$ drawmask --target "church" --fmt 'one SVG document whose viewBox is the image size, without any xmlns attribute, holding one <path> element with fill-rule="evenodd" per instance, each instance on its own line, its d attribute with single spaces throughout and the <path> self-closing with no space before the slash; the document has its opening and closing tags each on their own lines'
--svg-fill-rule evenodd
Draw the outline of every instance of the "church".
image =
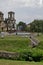
<svg viewBox="0 0 43 65">
<path fill-rule="evenodd" d="M 13 32 L 11 31 L 16 31 L 16 21 L 15 16 L 15 12 L 10 11 L 9 13 L 8 11 L 8 18 L 5 18 L 4 20 L 4 15 L 0 10 L 0 31 L 8 31 Z"/>
</svg>

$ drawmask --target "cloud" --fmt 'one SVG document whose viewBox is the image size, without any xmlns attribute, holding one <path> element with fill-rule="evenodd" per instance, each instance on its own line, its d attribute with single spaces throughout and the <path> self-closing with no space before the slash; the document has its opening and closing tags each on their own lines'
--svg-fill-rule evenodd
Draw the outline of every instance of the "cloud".
<svg viewBox="0 0 43 65">
<path fill-rule="evenodd" d="M 39 4 L 42 5 L 42 0 L 40 0 Z"/>
<path fill-rule="evenodd" d="M 16 20 L 17 22 L 21 20 L 26 21 L 24 22 L 29 22 L 34 19 L 37 18 L 43 18 L 43 13 L 42 15 L 43 11 L 43 0 L 0 0 L 0 12 L 1 10 L 4 14 L 6 18 L 8 16 L 7 12 L 11 10 L 12 11 L 17 12 L 15 13 L 16 17 Z"/>
<path fill-rule="evenodd" d="M 23 7 L 38 7 L 43 6 L 43 1 L 41 0 L 10 0 L 14 3 L 15 1 L 15 6 L 18 7 L 16 6 Z"/>
<path fill-rule="evenodd" d="M 43 6 L 43 1 L 41 0 L 0 0 L 0 4 L 1 6 L 10 7 L 36 7 Z M 4 4 L 4 5 L 3 6 L 3 4 Z"/>
</svg>

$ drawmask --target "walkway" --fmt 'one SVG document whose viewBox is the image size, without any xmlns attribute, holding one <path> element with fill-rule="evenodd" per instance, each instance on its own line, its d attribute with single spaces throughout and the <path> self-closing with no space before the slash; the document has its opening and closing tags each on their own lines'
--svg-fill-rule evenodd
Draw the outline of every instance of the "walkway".
<svg viewBox="0 0 43 65">
<path fill-rule="evenodd" d="M 38 45 L 40 41 L 39 40 L 35 38 L 36 37 L 31 34 L 29 36 L 29 37 L 31 41 L 31 45 L 34 47 Z"/>
</svg>

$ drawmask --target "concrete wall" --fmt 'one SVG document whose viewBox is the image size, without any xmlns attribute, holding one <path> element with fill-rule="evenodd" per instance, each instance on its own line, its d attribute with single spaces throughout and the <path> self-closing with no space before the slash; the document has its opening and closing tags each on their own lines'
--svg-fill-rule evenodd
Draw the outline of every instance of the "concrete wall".
<svg viewBox="0 0 43 65">
<path fill-rule="evenodd" d="M 19 53 L 15 52 L 16 53 L 10 52 L 0 52 L 0 58 L 10 59 L 14 59 L 15 60 L 19 57 Z"/>
</svg>

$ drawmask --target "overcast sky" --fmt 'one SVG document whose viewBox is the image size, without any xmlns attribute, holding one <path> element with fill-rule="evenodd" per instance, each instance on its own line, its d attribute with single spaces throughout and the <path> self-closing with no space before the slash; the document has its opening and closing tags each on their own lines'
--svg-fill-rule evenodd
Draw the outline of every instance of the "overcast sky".
<svg viewBox="0 0 43 65">
<path fill-rule="evenodd" d="M 24 21 L 25 23 L 29 23 L 33 21 L 35 19 L 43 19 L 43 0 L 0 0 L 0 12 L 1 10 L 4 14 L 4 17 L 8 17 L 8 13 L 7 15 L 8 11 L 14 11 L 15 13 L 16 22 L 18 23 L 20 21 Z"/>
</svg>

